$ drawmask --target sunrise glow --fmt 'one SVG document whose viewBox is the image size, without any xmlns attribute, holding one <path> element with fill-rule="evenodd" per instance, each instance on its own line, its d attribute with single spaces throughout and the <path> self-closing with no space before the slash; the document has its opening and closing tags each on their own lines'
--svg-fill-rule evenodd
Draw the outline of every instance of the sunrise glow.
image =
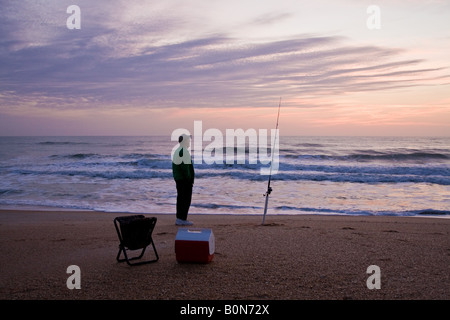
<svg viewBox="0 0 450 320">
<path fill-rule="evenodd" d="M 450 62 L 448 58 L 450 50 L 450 4 L 446 1 L 326 1 L 163 1 L 79 1 L 10 1 L 0 13 L 2 35 L 0 57 L 0 135 L 169 135 L 176 128 L 190 127 L 198 119 L 210 128 L 274 128 L 279 98 L 283 98 L 279 132 L 283 135 L 407 135 L 443 136 L 450 135 Z M 74 4 L 80 9 L 78 16 L 68 8 Z M 379 12 L 369 10 L 374 4 Z"/>
</svg>

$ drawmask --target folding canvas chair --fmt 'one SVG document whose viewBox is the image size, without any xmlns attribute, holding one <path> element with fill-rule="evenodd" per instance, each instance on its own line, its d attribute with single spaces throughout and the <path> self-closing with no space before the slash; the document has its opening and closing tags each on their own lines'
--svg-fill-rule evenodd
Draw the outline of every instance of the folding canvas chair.
<svg viewBox="0 0 450 320">
<path fill-rule="evenodd" d="M 115 227 L 120 241 L 118 254 L 116 258 L 118 262 L 126 261 L 128 265 L 137 265 L 159 261 L 159 257 L 152 239 L 152 235 L 157 219 L 156 217 L 146 217 L 143 215 L 131 215 L 129 216 L 116 217 L 114 220 Z M 130 261 L 142 258 L 146 249 L 151 243 L 156 257 L 156 259 L 143 261 L 132 263 Z M 138 250 L 142 250 L 139 256 L 131 257 L 133 258 L 128 257 L 127 251 L 134 250 Z M 120 256 L 123 251 L 124 258 L 120 260 Z"/>
</svg>

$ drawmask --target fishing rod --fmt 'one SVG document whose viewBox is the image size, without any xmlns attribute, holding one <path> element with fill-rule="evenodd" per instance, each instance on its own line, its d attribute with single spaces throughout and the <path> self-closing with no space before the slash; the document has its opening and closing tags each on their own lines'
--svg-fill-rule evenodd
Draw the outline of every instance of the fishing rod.
<svg viewBox="0 0 450 320">
<path fill-rule="evenodd" d="M 274 156 L 274 148 L 275 148 L 278 131 L 279 119 L 281 104 L 281 96 L 279 102 L 277 118 L 275 135 L 274 142 L 272 148 L 272 157 L 268 182 L 267 190 L 265 194 L 263 195 L 266 197 L 265 202 L 264 213 L 262 225 L 264 225 L 268 206 L 269 195 L 271 194 L 272 190 L 271 186 L 270 185 L 271 183 L 272 167 Z"/>
</svg>

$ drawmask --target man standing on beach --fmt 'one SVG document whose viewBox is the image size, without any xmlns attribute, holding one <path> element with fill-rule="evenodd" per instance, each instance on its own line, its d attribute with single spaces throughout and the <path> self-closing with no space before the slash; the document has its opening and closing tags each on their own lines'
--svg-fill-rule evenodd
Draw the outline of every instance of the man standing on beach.
<svg viewBox="0 0 450 320">
<path fill-rule="evenodd" d="M 176 150 L 173 156 L 172 165 L 173 176 L 176 183 L 177 192 L 176 215 L 176 225 L 182 225 L 189 226 L 193 224 L 193 223 L 187 220 L 188 213 L 192 197 L 192 192 L 194 181 L 194 177 L 195 175 L 193 166 L 191 156 L 188 150 L 190 146 L 190 136 L 183 134 L 178 139 L 180 146 Z"/>
</svg>

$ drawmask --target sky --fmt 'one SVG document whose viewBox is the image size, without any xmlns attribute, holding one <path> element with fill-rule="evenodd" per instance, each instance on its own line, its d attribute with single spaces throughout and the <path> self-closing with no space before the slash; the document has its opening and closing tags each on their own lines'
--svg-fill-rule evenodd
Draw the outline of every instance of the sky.
<svg viewBox="0 0 450 320">
<path fill-rule="evenodd" d="M 280 135 L 387 135 L 450 136 L 450 0 L 424 0 L 331 0 L 327 1 L 275 0 L 166 0 L 162 1 L 136 0 L 0 0 L 0 135 L 169 135 L 179 127 L 193 131 L 194 121 L 201 121 L 204 129 L 270 129 L 275 127 L 278 105 L 281 97 Z M 73 5 L 79 7 L 79 13 L 68 9 Z"/>
</svg>

